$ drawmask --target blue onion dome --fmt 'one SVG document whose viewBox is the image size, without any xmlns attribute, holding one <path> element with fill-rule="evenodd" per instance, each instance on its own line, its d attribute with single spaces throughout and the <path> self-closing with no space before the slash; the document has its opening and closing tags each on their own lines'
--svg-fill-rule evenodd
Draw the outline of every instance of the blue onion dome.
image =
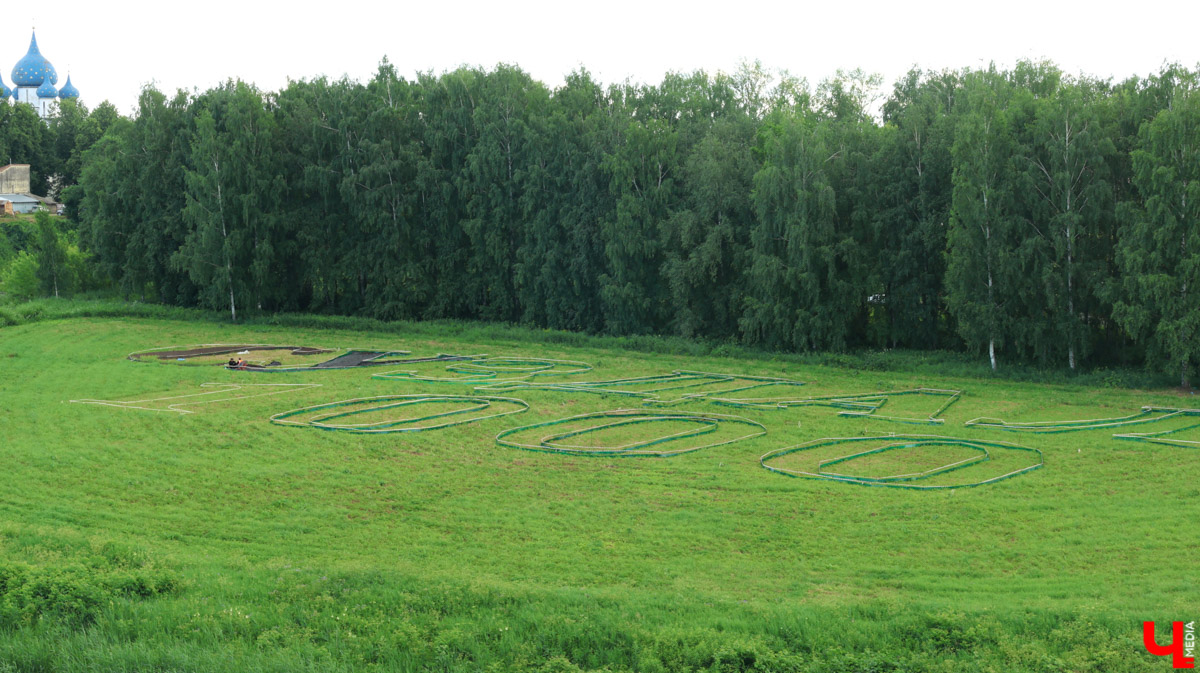
<svg viewBox="0 0 1200 673">
<path fill-rule="evenodd" d="M 37 95 L 41 98 L 56 98 L 58 95 L 58 91 L 52 84 L 48 76 L 43 81 L 36 91 Z"/>
<path fill-rule="evenodd" d="M 12 91 L 6 86 L 0 77 L 0 100 L 5 99 L 12 95 Z"/>
<path fill-rule="evenodd" d="M 40 54 L 36 40 L 36 34 L 34 32 L 28 53 L 15 65 L 11 75 L 15 85 L 19 87 L 37 86 L 48 80 L 50 84 L 57 84 L 58 80 L 57 74 L 52 64 Z"/>
<path fill-rule="evenodd" d="M 77 99 L 79 96 L 79 91 L 71 82 L 70 74 L 63 87 L 58 90 L 58 94 L 61 99 Z"/>
</svg>

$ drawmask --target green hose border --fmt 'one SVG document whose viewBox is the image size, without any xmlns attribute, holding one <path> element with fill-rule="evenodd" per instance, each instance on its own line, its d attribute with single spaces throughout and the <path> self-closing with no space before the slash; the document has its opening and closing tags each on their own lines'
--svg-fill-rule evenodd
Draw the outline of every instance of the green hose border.
<svg viewBox="0 0 1200 673">
<path fill-rule="evenodd" d="M 1182 415 L 1189 411 L 1198 411 L 1165 407 L 1143 406 L 1140 411 L 1126 416 L 1097 419 L 1082 419 L 1063 421 L 1037 421 L 1013 423 L 996 418 L 984 417 L 969 420 L 963 425 L 971 427 L 1037 434 L 1056 434 L 1070 432 L 1128 426 L 1156 422 Z"/>
<path fill-rule="evenodd" d="M 410 395 L 390 395 L 359 398 L 310 406 L 279 413 L 270 417 L 269 421 L 275 425 L 313 428 L 331 431 L 338 431 L 362 434 L 383 434 L 437 430 L 525 412 L 529 409 L 528 402 L 515 398 L 466 395 L 443 395 L 414 394 Z M 394 407 L 425 402 L 447 403 L 456 401 L 469 402 L 487 402 L 483 407 L 439 413 L 392 423 L 381 423 L 366 425 L 349 425 L 324 423 L 323 421 Z M 519 408 L 515 410 L 429 426 L 398 428 L 393 426 L 403 423 L 412 423 L 469 413 L 490 407 L 492 402 L 503 402 L 516 404 Z M 317 421 L 301 422 L 285 420 L 295 416 L 330 409 L 334 409 L 364 403 L 401 401 L 397 404 L 371 407 L 358 411 L 329 414 L 318 417 Z"/>
<path fill-rule="evenodd" d="M 549 383 L 518 381 L 508 381 L 482 385 L 474 389 L 479 392 L 505 392 L 517 390 L 537 390 L 570 393 L 587 393 L 605 396 L 641 398 L 643 406 L 668 407 L 690 402 L 702 402 L 711 399 L 715 395 L 746 391 L 774 385 L 803 386 L 806 382 L 776 377 L 716 373 L 690 370 L 675 370 L 669 373 L 607 380 L 560 383 Z M 695 393 L 685 393 L 679 398 L 667 400 L 662 399 L 661 393 L 698 387 L 715 383 L 725 383 L 746 381 L 746 385 L 715 391 Z M 629 390 L 625 386 L 649 384 L 662 383 L 657 387 L 640 390 Z"/>
<path fill-rule="evenodd" d="M 592 371 L 593 367 L 589 363 L 577 361 L 505 356 L 490 357 L 485 355 L 477 355 L 463 364 L 447 367 L 447 371 L 469 374 L 463 377 L 436 377 L 422 376 L 411 370 L 401 370 L 371 375 L 373 379 L 388 380 L 414 381 L 430 383 L 477 385 L 483 383 L 495 383 L 526 380 L 530 378 L 546 376 L 570 376 Z M 513 378 L 497 379 L 504 371 L 497 372 L 494 368 L 487 367 L 486 362 L 502 362 L 528 363 L 520 371 L 525 372 Z M 559 365 L 575 368 L 565 371 L 551 371 Z"/>
<path fill-rule="evenodd" d="M 1002 442 L 956 438 L 931 435 L 888 435 L 882 436 L 843 438 L 823 438 L 766 453 L 760 459 L 760 465 L 768 471 L 794 478 L 819 480 L 879 487 L 927 491 L 977 487 L 997 483 L 1044 467 L 1044 453 L 1039 449 Z M 915 442 L 919 445 L 934 444 L 958 445 L 985 450 L 989 447 L 1024 451 L 1038 454 L 1038 463 L 994 478 L 964 484 L 927 486 L 908 483 L 882 482 L 877 480 L 789 470 L 768 465 L 766 461 L 793 453 L 832 445 L 867 441 L 891 441 L 892 445 L 877 448 L 884 450 L 905 448 L 894 443 Z"/>
<path fill-rule="evenodd" d="M 1200 440 L 1163 439 L 1165 436 L 1194 429 L 1200 428 L 1200 422 L 1179 428 L 1149 433 L 1136 433 L 1114 434 L 1113 438 L 1119 440 L 1134 441 L 1189 448 L 1200 448 Z M 1156 421 L 1179 417 L 1195 417 L 1200 416 L 1200 409 L 1190 409 L 1159 407 L 1144 407 L 1143 409 L 1167 414 L 1151 420 Z"/>
<path fill-rule="evenodd" d="M 979 454 L 955 463 L 940 466 L 923 472 L 882 477 L 867 477 L 835 473 L 826 470 L 829 466 L 867 456 L 905 448 L 912 448 L 915 444 L 893 444 L 849 455 L 818 462 L 818 475 L 844 478 L 870 482 L 896 482 L 915 481 L 969 467 L 990 460 L 990 454 L 985 448 L 968 446 L 967 448 L 980 452 Z"/>
<path fill-rule="evenodd" d="M 742 408 L 767 409 L 789 409 L 794 407 L 821 406 L 845 409 L 836 415 L 846 418 L 860 418 L 918 425 L 943 425 L 945 421 L 940 416 L 961 399 L 964 391 L 921 387 L 911 389 L 849 394 L 837 394 L 794 399 L 772 398 L 710 398 L 711 402 L 718 405 Z M 877 413 L 887 402 L 889 398 L 908 395 L 926 395 L 947 397 L 947 401 L 925 418 L 887 415 Z"/>
<path fill-rule="evenodd" d="M 620 409 L 610 411 L 592 412 L 506 430 L 497 434 L 494 440 L 497 446 L 535 452 L 590 456 L 623 457 L 670 457 L 725 445 L 762 436 L 767 433 L 766 427 L 756 421 L 738 416 L 677 411 L 666 413 L 657 413 L 639 409 Z M 615 448 L 585 448 L 548 445 L 547 440 L 561 439 L 620 425 L 666 421 L 674 420 L 689 422 L 709 422 L 713 427 L 699 431 L 691 430 Z M 722 422 L 754 426 L 758 431 L 732 439 L 674 451 L 650 451 L 646 449 L 663 443 L 714 432 Z M 544 436 L 539 444 L 527 444 L 505 439 L 516 433 L 583 420 L 612 418 L 625 420 L 561 434 Z"/>
</svg>

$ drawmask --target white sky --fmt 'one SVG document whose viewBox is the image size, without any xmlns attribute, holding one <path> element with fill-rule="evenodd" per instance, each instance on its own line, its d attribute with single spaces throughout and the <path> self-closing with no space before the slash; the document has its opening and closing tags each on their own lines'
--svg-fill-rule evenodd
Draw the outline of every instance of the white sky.
<svg viewBox="0 0 1200 673">
<path fill-rule="evenodd" d="M 178 88 L 206 89 L 229 77 L 250 81 L 267 90 L 278 90 L 292 79 L 346 75 L 365 82 L 385 54 L 407 78 L 427 69 L 439 72 L 464 64 L 489 67 L 512 62 L 553 88 L 581 64 L 604 84 L 624 81 L 658 83 L 666 71 L 734 71 L 742 60 L 759 60 L 769 69 L 785 69 L 814 85 L 840 68 L 861 68 L 884 75 L 885 90 L 914 63 L 925 69 L 973 67 L 992 61 L 1007 68 L 1020 58 L 1050 58 L 1066 71 L 1119 79 L 1156 72 L 1164 61 L 1177 61 L 1194 68 L 1200 61 L 1200 2 L 1149 1 L 1136 3 L 1016 0 L 1005 3 L 949 2 L 931 0 L 842 2 L 660 2 L 620 0 L 601 2 L 558 1 L 354 2 L 120 2 L 44 1 L 6 4 L 0 45 L 0 77 L 11 88 L 11 69 L 28 48 L 30 28 L 36 24 L 41 52 L 57 67 L 62 85 L 68 72 L 89 108 L 108 98 L 125 114 L 133 111 L 140 86 L 153 81 L 168 94 Z"/>
</svg>

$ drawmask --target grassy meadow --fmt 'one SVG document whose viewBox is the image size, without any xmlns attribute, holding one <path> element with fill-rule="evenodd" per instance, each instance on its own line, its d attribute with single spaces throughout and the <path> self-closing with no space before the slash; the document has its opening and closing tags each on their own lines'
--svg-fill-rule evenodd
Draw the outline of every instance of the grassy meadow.
<svg viewBox="0 0 1200 673">
<path fill-rule="evenodd" d="M 135 317 L 85 317 L 0 326 L 0 673 L 51 671 L 507 671 L 1098 672 L 1170 671 L 1169 660 L 1149 655 L 1141 645 L 1141 622 L 1200 618 L 1194 577 L 1200 564 L 1200 449 L 1111 439 L 1113 432 L 1165 430 L 1155 425 L 1036 435 L 963 426 L 980 416 L 1022 421 L 1126 416 L 1144 405 L 1199 406 L 1194 397 L 1173 391 L 1005 381 L 916 366 L 882 372 L 731 351 L 729 356 L 650 353 L 607 340 L 505 328 L 441 331 L 436 323 L 364 330 Z M 270 424 L 268 417 L 291 409 L 377 395 L 474 394 L 473 385 L 371 376 L 400 369 L 426 377 L 458 376 L 441 364 L 274 374 L 125 360 L 135 350 L 206 343 L 255 343 L 562 359 L 589 363 L 594 370 L 561 381 L 598 381 L 690 370 L 801 380 L 805 386 L 771 386 L 761 397 L 809 397 L 928 387 L 965 391 L 937 427 L 841 416 L 830 406 L 732 407 L 668 394 L 670 406 L 643 406 L 639 397 L 511 386 L 476 394 L 520 398 L 529 410 L 423 432 L 357 433 Z M 820 438 L 884 435 L 944 435 L 1038 448 L 1045 467 L 995 484 L 927 492 L 791 478 L 762 469 L 760 455 Z M 632 408 L 655 413 L 696 412 L 742 416 L 766 428 L 765 435 L 668 457 L 558 454 L 497 446 L 499 432 L 581 414 Z M 513 437 L 586 449 L 622 445 L 676 432 L 700 447 L 749 433 L 675 419 L 662 425 L 628 424 L 568 437 L 577 424 L 524 430 Z M 837 464 L 873 478 L 973 459 L 973 450 L 923 446 Z M 174 409 L 160 401 L 138 410 L 68 400 L 148 400 L 204 393 L 204 383 L 237 384 L 243 393 Z M 383 424 L 421 416 L 423 407 L 413 405 L 328 419 L 327 423 Z M 938 396 L 890 398 L 879 414 L 929 415 L 946 401 Z M 460 419 L 518 409 L 511 404 L 480 411 L 463 402 L 442 407 Z M 252 396 L 246 384 L 321 384 Z M 794 464 L 814 463 L 813 456 L 789 455 Z"/>
</svg>

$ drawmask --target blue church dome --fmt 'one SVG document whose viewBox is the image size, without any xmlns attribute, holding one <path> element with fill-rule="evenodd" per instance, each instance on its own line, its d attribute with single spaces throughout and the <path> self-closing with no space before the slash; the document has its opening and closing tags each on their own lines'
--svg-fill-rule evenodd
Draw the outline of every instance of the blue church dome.
<svg viewBox="0 0 1200 673">
<path fill-rule="evenodd" d="M 36 91 L 37 95 L 41 98 L 56 98 L 58 95 L 58 90 L 51 84 L 48 74 Z"/>
<path fill-rule="evenodd" d="M 6 86 L 0 77 L 0 100 L 8 98 L 13 92 Z"/>
<path fill-rule="evenodd" d="M 79 91 L 71 82 L 70 74 L 63 87 L 58 90 L 58 94 L 61 99 L 75 99 L 79 97 Z"/>
<path fill-rule="evenodd" d="M 15 85 L 19 87 L 40 85 L 47 81 L 52 85 L 58 82 L 57 74 L 53 66 L 40 52 L 36 40 L 36 32 L 32 37 L 28 53 L 15 65 L 11 75 Z"/>
</svg>

